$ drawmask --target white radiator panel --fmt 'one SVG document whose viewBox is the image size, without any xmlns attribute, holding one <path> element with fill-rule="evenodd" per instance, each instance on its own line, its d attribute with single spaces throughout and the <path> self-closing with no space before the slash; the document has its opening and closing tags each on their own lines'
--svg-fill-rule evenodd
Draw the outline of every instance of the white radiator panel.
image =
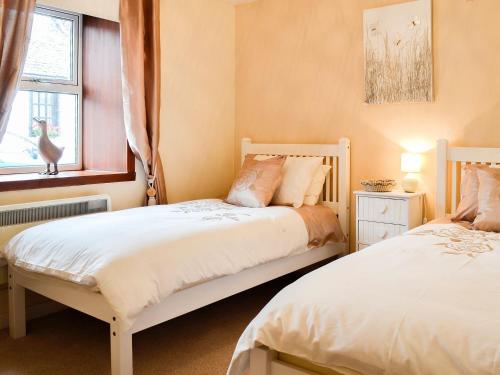
<svg viewBox="0 0 500 375">
<path fill-rule="evenodd" d="M 0 206 L 0 248 L 14 235 L 29 227 L 53 220 L 75 216 L 107 211 L 111 211 L 111 198 L 107 195 L 97 195 L 93 196 L 86 196 L 68 199 L 55 200 Z"/>
</svg>

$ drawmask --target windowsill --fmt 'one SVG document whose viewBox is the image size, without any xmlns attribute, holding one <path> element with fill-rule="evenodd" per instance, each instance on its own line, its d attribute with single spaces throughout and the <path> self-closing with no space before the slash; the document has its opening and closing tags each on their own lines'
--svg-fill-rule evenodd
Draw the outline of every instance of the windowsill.
<svg viewBox="0 0 500 375">
<path fill-rule="evenodd" d="M 0 175 L 0 192 L 18 190 L 22 190 L 46 188 L 83 185 L 108 183 L 117 182 L 134 181 L 136 177 L 135 171 L 125 172 L 102 171 L 94 170 L 83 170 L 81 171 L 65 171 L 61 172 L 57 175 L 52 176 L 42 175 L 35 173 Z"/>
</svg>

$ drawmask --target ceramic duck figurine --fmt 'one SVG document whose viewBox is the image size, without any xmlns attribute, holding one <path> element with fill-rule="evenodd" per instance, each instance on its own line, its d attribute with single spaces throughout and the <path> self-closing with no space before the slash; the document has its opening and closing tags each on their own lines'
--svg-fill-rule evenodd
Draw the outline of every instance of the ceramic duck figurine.
<svg viewBox="0 0 500 375">
<path fill-rule="evenodd" d="M 64 148 L 57 147 L 48 137 L 48 130 L 46 121 L 33 118 L 38 124 L 41 130 L 41 134 L 38 142 L 38 146 L 40 154 L 42 158 L 45 162 L 47 166 L 46 170 L 39 174 L 52 175 L 56 175 L 59 173 L 58 168 L 58 162 L 63 154 Z M 54 165 L 54 171 L 50 171 L 50 165 L 52 162 Z"/>
</svg>

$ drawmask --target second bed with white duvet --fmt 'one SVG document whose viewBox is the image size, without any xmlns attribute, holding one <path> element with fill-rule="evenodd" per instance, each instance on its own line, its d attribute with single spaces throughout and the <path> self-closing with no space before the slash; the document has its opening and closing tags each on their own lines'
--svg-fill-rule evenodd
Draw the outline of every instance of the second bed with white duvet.
<svg viewBox="0 0 500 375">
<path fill-rule="evenodd" d="M 329 264 L 305 276 L 279 293 L 259 314 L 246 329 L 237 346 L 228 375 L 242 375 L 248 369 L 251 349 L 262 345 L 278 352 L 289 354 L 343 374 L 500 374 L 500 244 L 500 233 L 469 230 L 457 224 L 427 224 L 403 235 L 372 246 L 367 249 Z"/>
</svg>

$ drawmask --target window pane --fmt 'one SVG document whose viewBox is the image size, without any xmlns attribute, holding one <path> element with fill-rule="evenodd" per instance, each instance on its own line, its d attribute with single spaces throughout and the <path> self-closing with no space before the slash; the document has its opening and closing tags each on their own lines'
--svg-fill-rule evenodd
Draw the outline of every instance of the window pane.
<svg viewBox="0 0 500 375">
<path fill-rule="evenodd" d="M 55 80 L 72 80 L 73 40 L 73 21 L 43 14 L 35 13 L 33 23 L 32 32 L 23 74 L 30 77 L 35 78 Z"/>
<path fill-rule="evenodd" d="M 77 163 L 78 137 L 77 107 L 78 95 L 27 91 L 19 91 L 16 96 L 5 135 L 0 147 L 0 167 L 23 167 L 45 165 L 38 151 L 38 141 L 41 131 L 36 122 L 31 119 L 35 117 L 48 122 L 48 136 L 53 143 L 60 147 L 65 147 L 59 165 Z"/>
</svg>

